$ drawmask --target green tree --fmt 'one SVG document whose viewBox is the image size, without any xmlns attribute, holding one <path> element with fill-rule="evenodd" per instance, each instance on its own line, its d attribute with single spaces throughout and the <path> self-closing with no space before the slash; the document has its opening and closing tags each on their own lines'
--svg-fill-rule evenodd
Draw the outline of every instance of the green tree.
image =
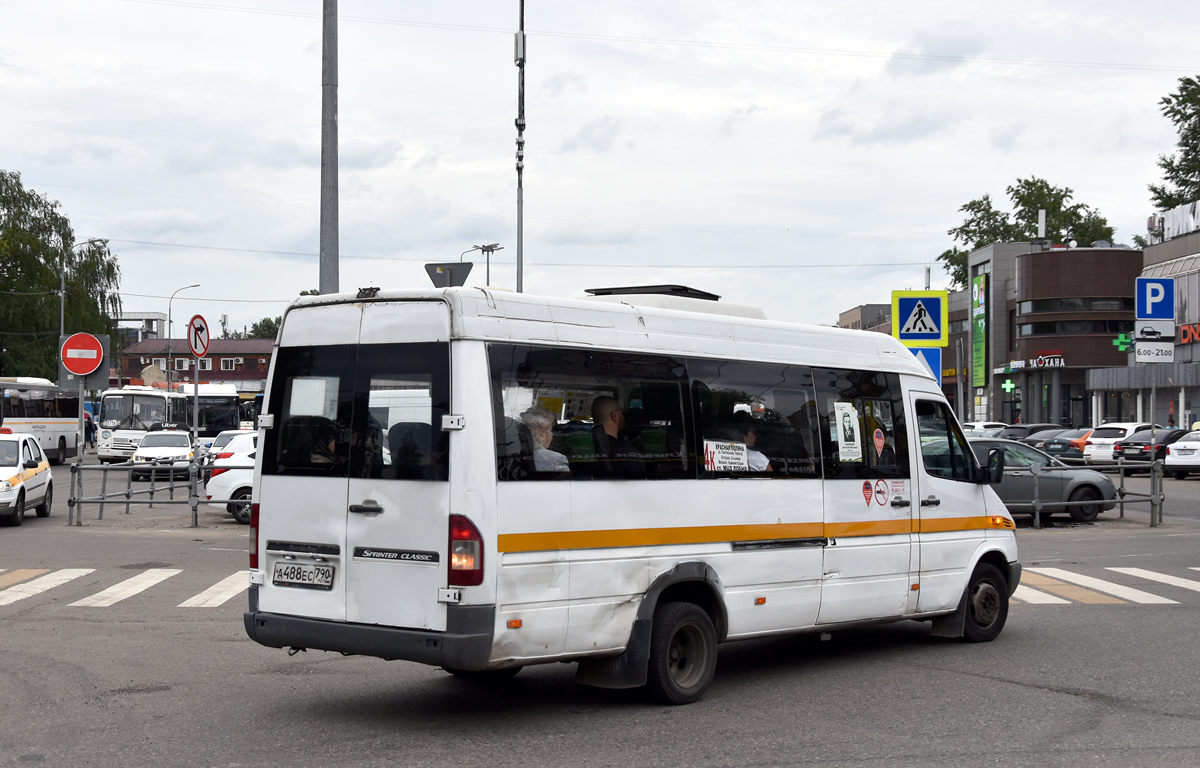
<svg viewBox="0 0 1200 768">
<path fill-rule="evenodd" d="M 251 327 L 246 338 L 268 338 L 273 339 L 277 336 L 279 328 L 282 322 L 282 316 L 272 318 L 266 317 L 254 323 Z"/>
<path fill-rule="evenodd" d="M 936 257 L 950 276 L 952 289 L 966 288 L 969 279 L 967 257 L 971 251 L 996 242 L 1014 242 L 1037 239 L 1038 210 L 1046 210 L 1046 238 L 1054 242 L 1066 242 L 1073 239 L 1081 244 L 1087 245 L 1102 240 L 1111 242 L 1115 231 L 1098 212 L 1086 205 L 1072 202 L 1073 189 L 1053 186 L 1043 179 L 1030 177 L 1007 187 L 1006 192 L 1014 208 L 1012 215 L 996 209 L 988 193 L 961 206 L 959 212 L 967 214 L 962 224 L 947 231 L 957 244 Z"/>
<path fill-rule="evenodd" d="M 1170 155 L 1159 155 L 1158 164 L 1163 172 L 1163 183 L 1149 185 L 1152 201 L 1159 211 L 1165 211 L 1178 206 L 1200 200 L 1200 81 L 1193 77 L 1184 77 L 1179 80 L 1179 90 L 1162 98 L 1159 103 L 1162 114 L 1176 126 L 1178 133 L 1177 151 Z"/>
<path fill-rule="evenodd" d="M 65 273 L 64 325 L 66 333 L 83 332 L 112 335 L 116 344 L 116 320 L 120 315 L 120 268 L 105 239 L 94 239 L 77 244 L 68 217 L 59 210 L 60 203 L 23 186 L 19 173 L 0 170 L 0 282 L 4 287 L 0 294 L 0 374 L 34 376 L 57 380 L 58 356 L 60 276 Z"/>
</svg>

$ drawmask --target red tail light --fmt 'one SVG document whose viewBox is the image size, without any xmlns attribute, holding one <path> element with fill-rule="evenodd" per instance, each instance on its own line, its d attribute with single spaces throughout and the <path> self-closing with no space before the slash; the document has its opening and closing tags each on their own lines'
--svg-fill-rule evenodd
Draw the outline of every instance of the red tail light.
<svg viewBox="0 0 1200 768">
<path fill-rule="evenodd" d="M 251 509 L 251 515 L 249 535 L 250 550 L 249 551 L 249 569 L 257 570 L 259 561 L 258 552 L 259 504 L 252 502 Z"/>
<path fill-rule="evenodd" d="M 235 454 L 231 452 L 221 452 L 216 455 L 216 459 L 224 459 L 232 457 Z"/>
<path fill-rule="evenodd" d="M 1084 442 L 1084 447 L 1093 445 L 1093 442 L 1089 440 Z"/>
<path fill-rule="evenodd" d="M 211 477 L 215 477 L 219 475 L 229 471 L 229 468 L 214 468 L 210 474 Z"/>
<path fill-rule="evenodd" d="M 479 531 L 469 519 L 453 513 L 450 517 L 449 538 L 449 574 L 448 581 L 450 586 L 472 586 L 481 585 L 483 578 L 483 542 Z"/>
<path fill-rule="evenodd" d="M 1170 449 L 1171 448 L 1167 447 L 1165 449 L 1165 455 L 1169 455 L 1170 453 Z"/>
</svg>

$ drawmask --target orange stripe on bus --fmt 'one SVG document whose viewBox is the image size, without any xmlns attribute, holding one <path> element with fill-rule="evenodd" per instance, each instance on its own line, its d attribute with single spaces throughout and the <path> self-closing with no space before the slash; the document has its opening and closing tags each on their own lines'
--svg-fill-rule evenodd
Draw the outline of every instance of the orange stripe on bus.
<svg viewBox="0 0 1200 768">
<path fill-rule="evenodd" d="M 839 538 L 905 534 L 912 532 L 943 532 L 977 530 L 1006 527 L 994 523 L 991 515 L 920 520 L 877 520 L 846 523 L 806 523 L 597 530 L 500 534 L 498 538 L 498 552 L 523 552 L 712 543 L 742 541 L 774 541 L 794 539 Z"/>
</svg>

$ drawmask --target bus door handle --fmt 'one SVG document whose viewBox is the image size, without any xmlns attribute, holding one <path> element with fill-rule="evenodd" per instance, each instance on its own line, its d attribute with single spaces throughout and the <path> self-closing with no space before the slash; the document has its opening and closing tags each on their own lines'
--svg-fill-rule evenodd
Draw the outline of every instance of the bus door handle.
<svg viewBox="0 0 1200 768">
<path fill-rule="evenodd" d="M 896 498 L 891 501 L 891 506 L 898 508 L 908 507 L 911 506 L 910 500 L 900 498 Z"/>
<path fill-rule="evenodd" d="M 353 504 L 349 506 L 349 512 L 354 513 L 381 513 L 385 510 L 375 500 L 369 499 L 365 499 L 362 504 Z"/>
<path fill-rule="evenodd" d="M 940 499 L 930 496 L 929 498 L 921 500 L 920 503 L 922 507 L 933 506 L 940 506 Z"/>
</svg>

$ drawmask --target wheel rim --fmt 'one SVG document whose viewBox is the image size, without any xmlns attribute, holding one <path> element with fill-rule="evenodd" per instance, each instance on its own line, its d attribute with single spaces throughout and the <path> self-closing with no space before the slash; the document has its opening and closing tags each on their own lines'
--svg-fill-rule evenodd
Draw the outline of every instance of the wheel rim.
<svg viewBox="0 0 1200 768">
<path fill-rule="evenodd" d="M 23 494 L 17 498 L 15 513 L 15 518 L 18 522 L 23 521 L 24 516 L 25 498 Z"/>
<path fill-rule="evenodd" d="M 1079 494 L 1078 501 L 1095 501 L 1097 498 L 1097 494 L 1089 489 L 1086 489 Z M 1085 516 L 1091 516 L 1094 512 L 1098 512 L 1098 505 L 1092 504 L 1082 505 L 1079 508 Z"/>
<path fill-rule="evenodd" d="M 48 513 L 50 511 L 52 502 L 52 486 L 48 487 L 43 501 L 43 506 L 44 510 Z"/>
<path fill-rule="evenodd" d="M 692 622 L 679 627 L 671 638 L 668 650 L 668 668 L 672 681 L 681 688 L 691 688 L 698 684 L 704 676 L 709 651 L 705 637 L 698 626 Z"/>
<path fill-rule="evenodd" d="M 990 629 L 999 619 L 1001 608 L 1001 595 L 995 584 L 989 580 L 983 580 L 974 586 L 971 598 L 972 620 L 979 629 L 984 630 Z"/>
</svg>

